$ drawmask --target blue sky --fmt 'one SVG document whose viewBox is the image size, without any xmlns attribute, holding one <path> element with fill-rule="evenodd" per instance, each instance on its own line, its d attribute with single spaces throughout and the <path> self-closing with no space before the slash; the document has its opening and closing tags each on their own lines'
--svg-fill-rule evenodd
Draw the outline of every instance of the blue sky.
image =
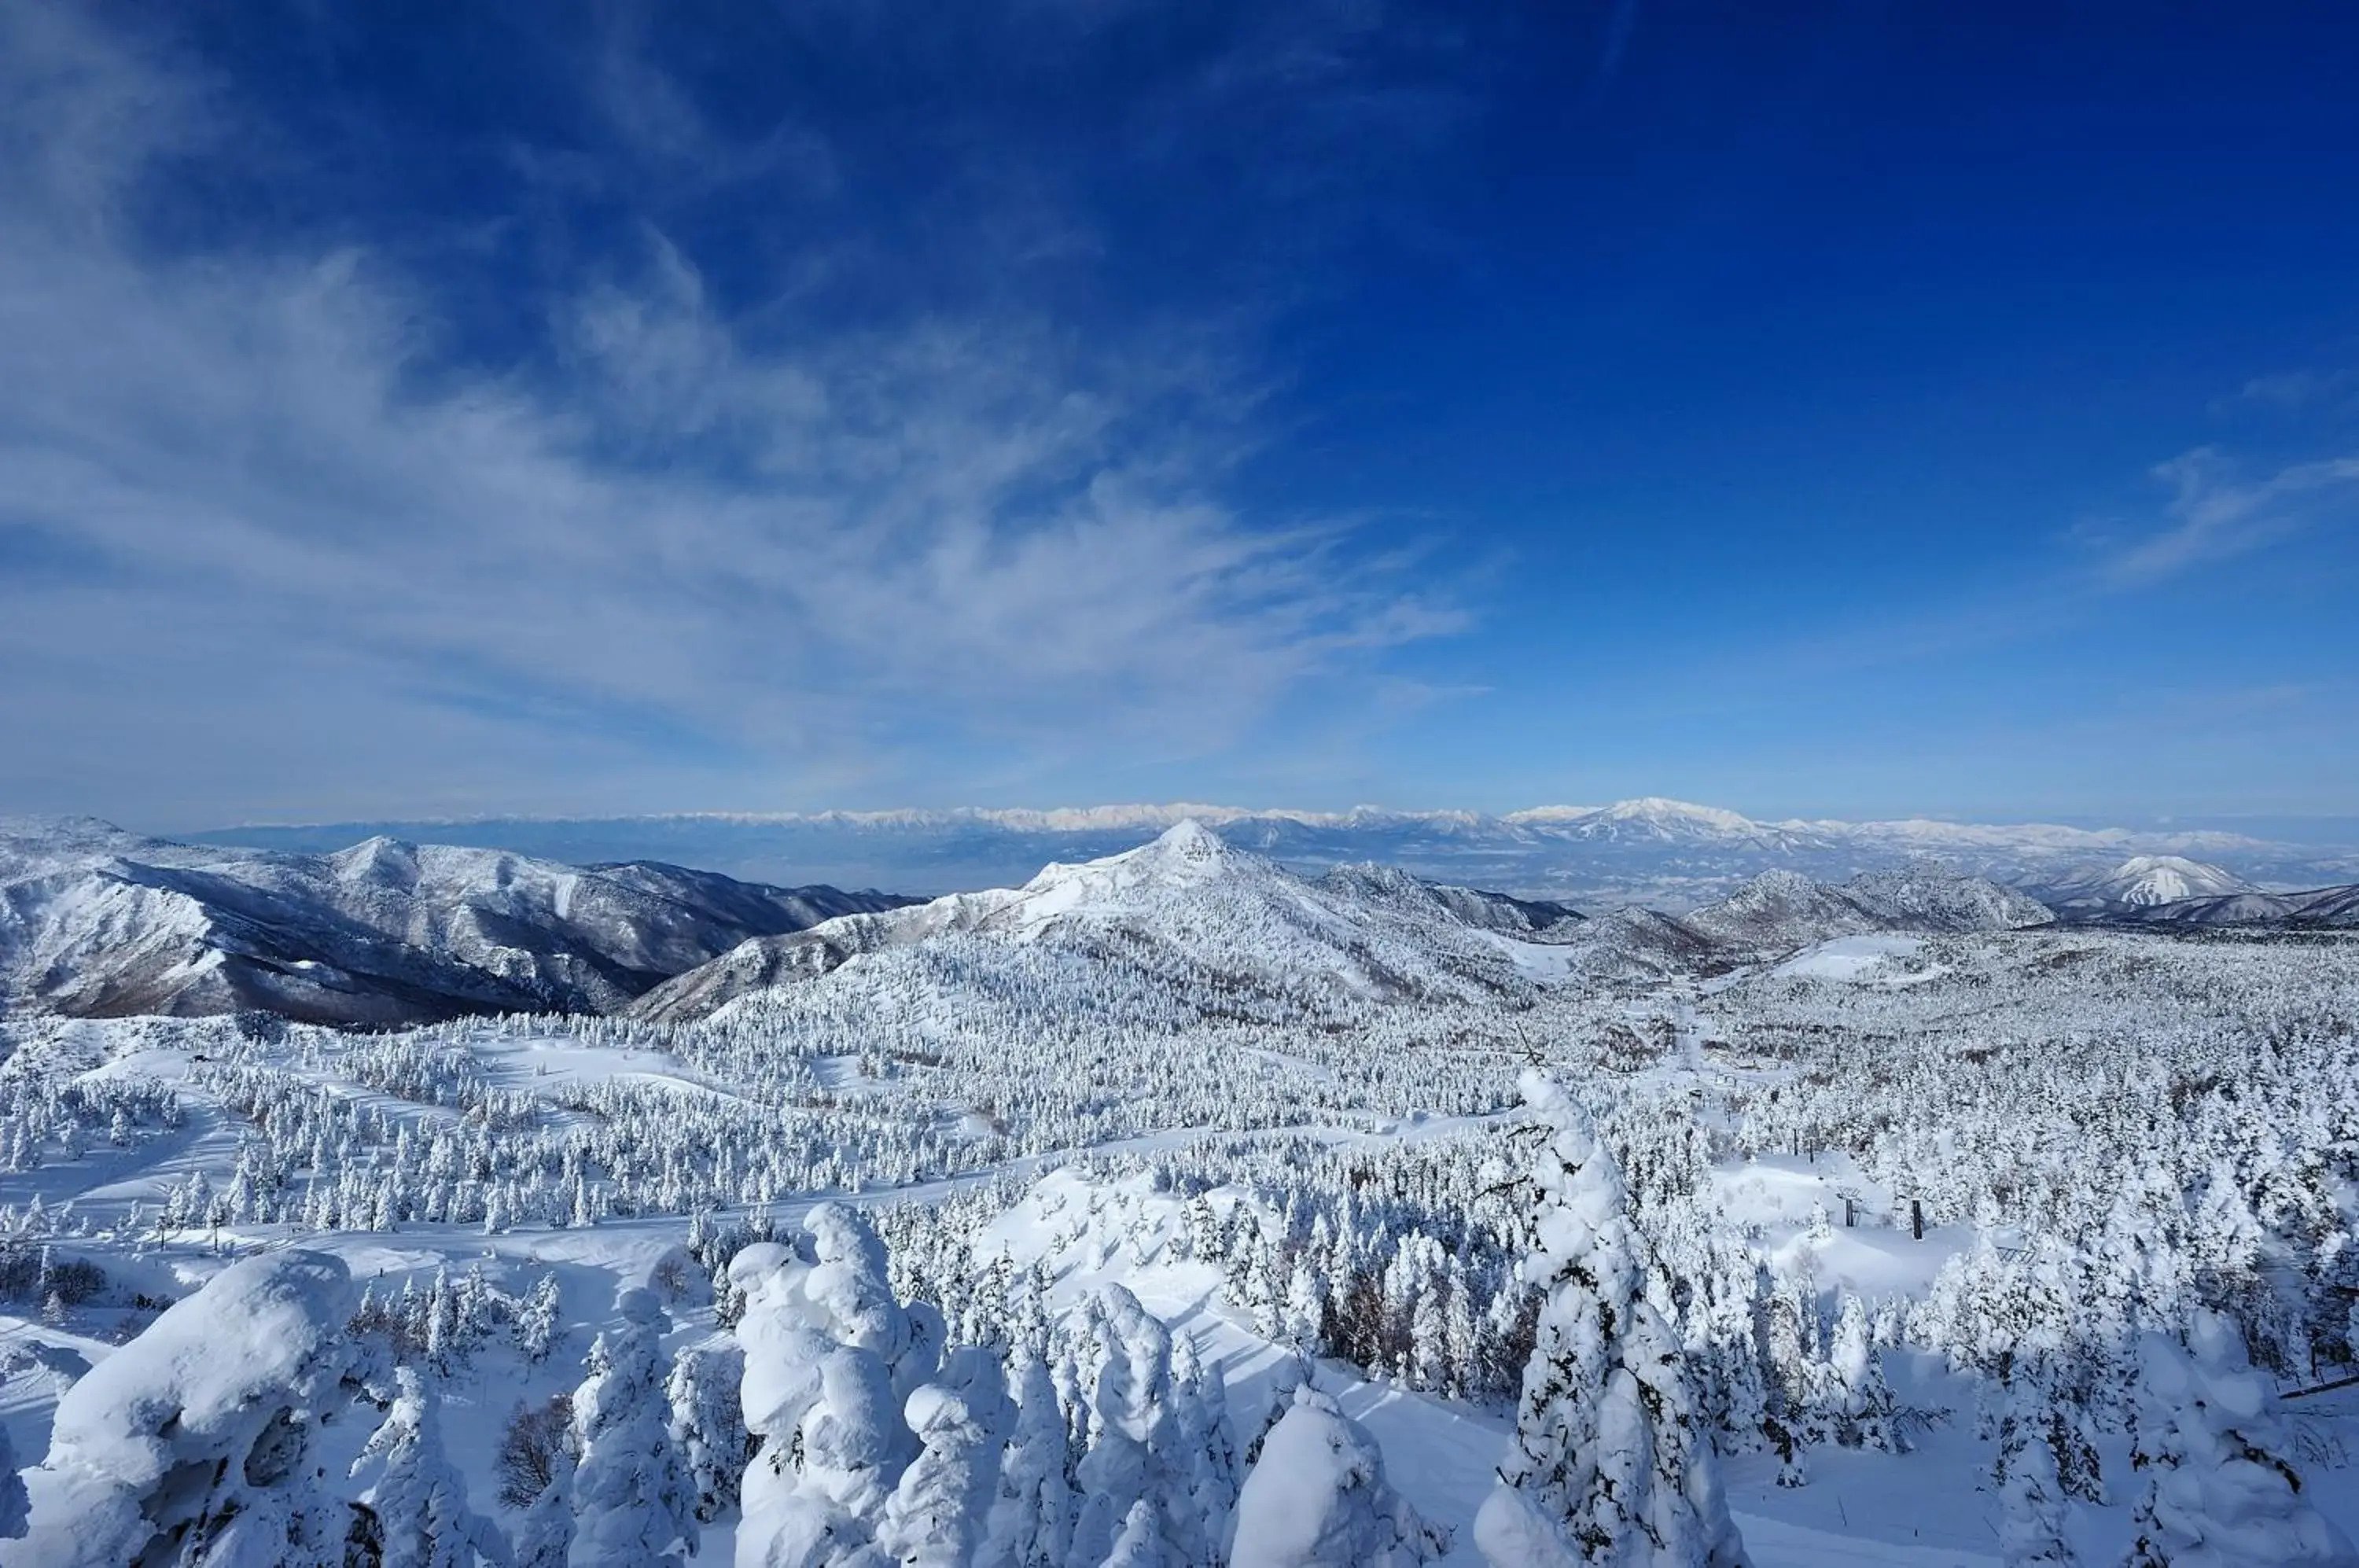
<svg viewBox="0 0 2359 1568">
<path fill-rule="evenodd" d="M 0 1 L 0 810 L 91 811 L 156 829 L 255 819 L 1209 799 L 1253 804 L 1516 806 L 1661 792 L 1769 815 L 2201 816 L 2359 813 L 2359 28 L 2335 7 L 1526 6 L 1006 5 L 88 7 Z"/>
</svg>

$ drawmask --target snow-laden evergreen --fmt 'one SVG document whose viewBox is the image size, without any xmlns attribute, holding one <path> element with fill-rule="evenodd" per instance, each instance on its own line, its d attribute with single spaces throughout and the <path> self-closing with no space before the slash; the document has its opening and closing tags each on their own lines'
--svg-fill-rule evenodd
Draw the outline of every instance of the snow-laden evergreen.
<svg viewBox="0 0 2359 1568">
<path fill-rule="evenodd" d="M 886 1502 L 917 1449 L 895 1390 L 896 1372 L 913 1351 L 908 1315 L 890 1290 L 882 1247 L 864 1219 L 840 1205 L 821 1205 L 806 1221 L 809 1258 L 777 1243 L 757 1244 L 740 1252 L 730 1267 L 730 1283 L 745 1301 L 736 1333 L 745 1360 L 741 1399 L 747 1425 L 760 1443 L 743 1482 L 737 1558 L 742 1568 L 813 1568 L 888 1562 L 872 1544 Z"/>
<path fill-rule="evenodd" d="M 1325 1394 L 1299 1388 L 1268 1434 L 1236 1506 L 1229 1568 L 1412 1568 L 1436 1560 L 1447 1547 L 1447 1537 L 1425 1522 L 1386 1482 L 1382 1451 L 1366 1432 Z"/>
<path fill-rule="evenodd" d="M 1531 1248 L 1526 1275 L 1547 1293 L 1499 1486 L 1475 1521 L 1476 1542 L 1493 1568 L 1550 1568 L 1581 1563 L 1652 1565 L 1661 1568 L 1738 1568 L 1747 1561 L 1722 1493 L 1710 1436 L 1697 1418 L 1678 1343 L 1645 1295 L 1620 1173 L 1583 1112 L 1559 1084 L 1538 1072 L 1526 1073 L 1521 1086 L 1542 1138 L 1529 1170 Z"/>
<path fill-rule="evenodd" d="M 375 1545 L 379 1568 L 506 1568 L 512 1560 L 509 1540 L 468 1504 L 465 1477 L 451 1461 L 443 1445 L 438 1399 L 413 1368 L 397 1368 L 394 1393 L 384 1420 L 353 1466 L 355 1475 L 374 1466 L 376 1476 L 360 1499 L 368 1517 L 355 1531 Z"/>
<path fill-rule="evenodd" d="M 591 1351 L 587 1377 L 572 1397 L 579 1461 L 571 1483 L 576 1523 L 570 1558 L 576 1568 L 627 1563 L 633 1568 L 676 1568 L 699 1544 L 695 1518 L 696 1488 L 669 1431 L 666 1373 L 657 1341 L 664 1322 L 660 1306 L 648 1291 L 626 1290 L 616 1303 L 620 1324 L 599 1335 Z"/>
<path fill-rule="evenodd" d="M 2060 1426 L 2052 1389 L 2045 1379 L 2026 1367 L 2008 1389 L 2010 1401 L 1999 1437 L 1996 1470 L 2005 1511 L 1999 1531 L 2006 1568 L 2077 1568 L 2078 1562 L 2069 1539 L 2069 1499 L 2063 1486 L 2056 1443 Z"/>
<path fill-rule="evenodd" d="M 2137 1507 L 2129 1568 L 2223 1568 L 2258 1563 L 2348 1568 L 2359 1563 L 2359 1549 L 2311 1505 L 2278 1414 L 2276 1392 L 2251 1367 L 2234 1324 L 2205 1310 L 2192 1316 L 2184 1345 L 2160 1334 L 2148 1334 L 2142 1344 L 2137 1443 L 2133 1464 L 2146 1474 L 2146 1490 Z"/>
<path fill-rule="evenodd" d="M 11 1443 L 5 1426 L 0 1426 L 0 1541 L 23 1537 L 28 1525 L 29 1497 Z"/>
<path fill-rule="evenodd" d="M 740 1399 L 744 1356 L 733 1346 L 688 1348 L 676 1357 L 666 1389 L 670 1413 L 669 1434 L 696 1491 L 695 1518 L 707 1523 L 736 1509 L 744 1471 L 751 1456 L 751 1442 L 745 1424 Z"/>
<path fill-rule="evenodd" d="M 1010 1554 L 1006 1543 L 993 1540 L 993 1506 L 1000 1495 L 1000 1475 L 1016 1421 L 998 1359 L 986 1349 L 967 1345 L 953 1352 L 936 1379 L 909 1394 L 903 1413 L 919 1447 L 886 1502 L 877 1544 L 892 1560 L 913 1568 L 961 1568 Z"/>
</svg>

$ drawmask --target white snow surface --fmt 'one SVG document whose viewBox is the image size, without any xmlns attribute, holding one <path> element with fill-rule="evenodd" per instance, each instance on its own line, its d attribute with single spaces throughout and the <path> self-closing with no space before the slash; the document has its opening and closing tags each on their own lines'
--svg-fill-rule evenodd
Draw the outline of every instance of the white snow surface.
<svg viewBox="0 0 2359 1568">
<path fill-rule="evenodd" d="M 1811 947 L 1777 965 L 1772 973 L 1781 976 L 1857 982 L 1891 974 L 1899 964 L 1921 953 L 1927 945 L 1924 938 L 1902 935 L 1859 935 L 1834 939 Z"/>
</svg>

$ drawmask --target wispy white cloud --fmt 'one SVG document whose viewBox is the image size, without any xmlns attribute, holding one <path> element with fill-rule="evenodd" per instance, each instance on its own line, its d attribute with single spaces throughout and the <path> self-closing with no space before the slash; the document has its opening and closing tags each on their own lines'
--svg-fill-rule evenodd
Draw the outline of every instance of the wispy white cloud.
<svg viewBox="0 0 2359 1568">
<path fill-rule="evenodd" d="M 1223 479 L 1251 442 L 1251 360 L 1219 334 L 1180 330 L 1089 343 L 1022 307 L 784 334 L 719 307 L 692 257 L 651 225 L 640 258 L 550 304 L 553 364 L 468 370 L 444 356 L 431 289 L 369 249 L 277 245 L 159 256 L 136 238 L 135 193 L 163 158 L 230 136 L 218 99 L 169 55 L 132 48 L 64 8 L 0 4 L 0 133 L 18 157 L 0 175 L 0 359 L 35 371 L 0 379 L 0 556 L 52 564 L 0 577 L 0 721 L 12 735 L 0 790 L 49 794 L 72 768 L 114 768 L 123 799 L 179 797 L 183 812 L 407 805 L 788 803 L 859 782 L 901 793 L 969 748 L 1057 753 L 1080 730 L 1099 751 L 1217 749 L 1313 681 L 1380 703 L 1383 651 L 1462 627 L 1466 612 L 1331 523 L 1249 520 L 1223 500 Z M 711 134 L 662 84 L 617 66 L 606 85 L 648 146 L 679 148 Z M 170 765 L 195 782 L 134 787 L 123 775 Z"/>
<path fill-rule="evenodd" d="M 2104 577 L 2116 587 L 2149 586 L 2201 564 L 2245 555 L 2326 519 L 2349 517 L 2359 503 L 2359 457 L 2335 457 L 2296 463 L 2253 478 L 2216 449 L 2201 447 L 2158 466 L 2154 474 L 2172 489 L 2167 526 L 2118 548 L 2103 565 Z"/>
</svg>

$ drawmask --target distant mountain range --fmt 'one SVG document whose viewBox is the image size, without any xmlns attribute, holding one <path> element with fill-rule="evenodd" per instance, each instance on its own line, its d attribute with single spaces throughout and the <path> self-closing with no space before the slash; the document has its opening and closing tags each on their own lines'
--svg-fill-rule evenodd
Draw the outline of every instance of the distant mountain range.
<svg viewBox="0 0 2359 1568">
<path fill-rule="evenodd" d="M 375 834 L 501 848 L 574 865 L 641 859 L 699 866 L 755 881 L 886 887 L 926 895 L 1019 885 L 1046 863 L 1090 860 L 1141 845 L 1184 819 L 1214 828 L 1225 842 L 1302 869 L 1368 862 L 1397 866 L 1427 879 L 1593 908 L 1639 902 L 1674 912 L 1708 903 L 1765 869 L 1787 869 L 1828 883 L 1930 855 L 1963 871 L 2029 891 L 2107 875 L 2128 856 L 2174 856 L 2218 866 L 2253 887 L 2287 891 L 2359 880 L 2359 849 L 2297 845 L 2233 833 L 1906 820 L 1757 822 L 1733 811 L 1651 797 L 1603 806 L 1550 806 L 1501 814 L 1360 809 L 1339 812 L 1266 811 L 1192 804 L 1114 806 L 1045 811 L 981 810 L 342 823 L 310 827 L 246 826 L 196 834 L 197 841 L 319 853 Z"/>
<path fill-rule="evenodd" d="M 2121 918 L 2143 925 L 2180 928 L 2270 926 L 2289 929 L 2359 929 L 2359 886 L 2345 886 L 2286 894 L 2247 891 L 2154 903 L 2122 912 Z"/>
</svg>

